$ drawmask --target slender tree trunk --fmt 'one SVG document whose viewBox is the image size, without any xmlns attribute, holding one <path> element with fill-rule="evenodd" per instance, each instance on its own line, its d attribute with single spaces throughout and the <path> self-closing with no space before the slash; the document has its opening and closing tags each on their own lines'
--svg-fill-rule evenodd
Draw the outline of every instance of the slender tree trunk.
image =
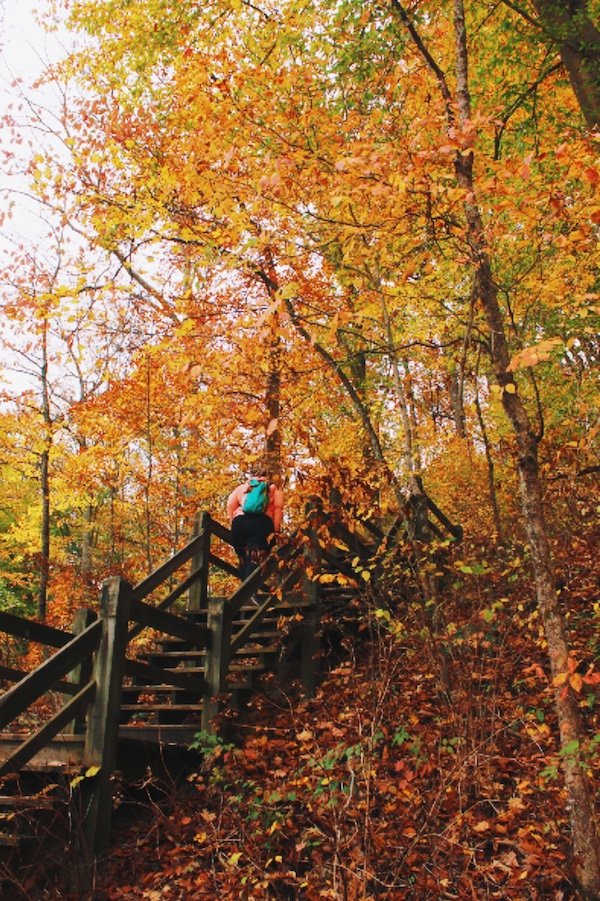
<svg viewBox="0 0 600 901">
<path fill-rule="evenodd" d="M 46 619 L 47 609 L 50 557 L 50 481 L 49 470 L 50 450 L 52 442 L 52 427 L 48 378 L 48 332 L 47 319 L 44 318 L 42 326 L 42 358 L 40 376 L 42 397 L 43 447 L 40 457 L 41 524 L 40 529 L 40 550 L 39 583 L 37 603 L 37 617 L 42 621 Z"/>
<path fill-rule="evenodd" d="M 151 538 L 151 511 L 150 502 L 151 486 L 153 475 L 153 443 L 151 389 L 151 375 L 150 358 L 146 357 L 146 433 L 148 456 L 146 483 L 144 494 L 144 507 L 145 519 L 144 523 L 146 556 L 148 572 L 151 572 L 153 568 L 153 560 Z"/>
<path fill-rule="evenodd" d="M 294 327 L 298 333 L 316 352 L 332 370 L 337 376 L 347 393 L 358 415 L 371 449 L 375 465 L 382 470 L 393 490 L 400 506 L 404 507 L 406 502 L 395 474 L 388 466 L 378 434 L 372 422 L 367 408 L 355 387 L 344 371 L 341 364 L 317 341 L 312 337 L 303 325 L 290 299 L 286 297 L 284 304 Z M 274 296 L 278 286 L 273 266 L 271 265 L 268 272 L 266 267 L 256 273 Z"/>
<path fill-rule="evenodd" d="M 39 620 L 44 621 L 46 617 L 49 576 L 50 546 L 50 504 L 49 481 L 49 450 L 46 446 L 40 456 L 40 479 L 42 510 L 40 534 L 39 584 L 36 611 Z"/>
<path fill-rule="evenodd" d="M 462 375 L 458 370 L 454 369 L 448 374 L 447 384 L 453 419 L 458 437 L 462 439 L 466 438 L 465 418 L 463 396 L 463 380 Z"/>
<path fill-rule="evenodd" d="M 89 502 L 85 509 L 83 527 L 81 541 L 80 564 L 80 570 L 82 577 L 86 580 L 91 579 L 92 567 L 93 529 L 94 507 Z"/>
<path fill-rule="evenodd" d="M 498 544 L 503 544 L 504 542 L 500 515 L 495 484 L 495 470 L 493 457 L 491 451 L 488 435 L 481 407 L 478 388 L 476 386 L 475 399 L 475 406 L 484 446 L 487 468 L 489 492 Z"/>
<path fill-rule="evenodd" d="M 265 392 L 265 404 L 267 416 L 265 431 L 265 449 L 266 465 L 270 476 L 278 485 L 282 482 L 281 392 L 282 351 L 279 314 L 275 309 L 270 318 L 268 374 Z M 263 267 L 255 273 L 264 286 L 270 301 L 274 303 L 277 287 L 277 278 L 271 249 L 267 247 L 264 252 Z"/>
<path fill-rule="evenodd" d="M 281 447 L 282 442 L 281 431 L 281 372 L 282 352 L 278 312 L 272 313 L 269 349 L 269 368 L 267 380 L 265 400 L 268 420 L 266 431 L 266 455 L 269 472 L 272 478 L 281 480 L 282 472 Z"/>
<path fill-rule="evenodd" d="M 418 476 L 421 470 L 419 452 L 415 445 L 413 426 L 407 395 L 404 386 L 404 382 L 395 348 L 389 311 L 384 297 L 381 293 L 380 297 L 390 360 L 392 368 L 393 383 L 398 400 L 403 429 L 403 454 L 409 487 L 412 495 L 422 494 Z"/>
<path fill-rule="evenodd" d="M 455 163 L 456 178 L 465 193 L 466 234 L 480 299 L 484 308 L 489 334 L 490 352 L 497 382 L 503 389 L 502 402 L 515 434 L 517 449 L 517 462 L 523 511 L 532 558 L 538 604 L 545 632 L 551 669 L 553 678 L 567 672 L 569 651 L 564 620 L 559 604 L 544 515 L 536 436 L 512 374 L 508 369 L 510 361 L 503 317 L 494 280 L 473 178 L 473 155 L 458 154 Z M 569 798 L 569 810 L 577 875 L 586 898 L 600 897 L 600 844 L 592 787 L 586 775 L 586 769 L 582 754 L 585 739 L 577 698 L 568 685 L 555 690 L 555 697 L 562 748 L 575 748 L 573 752 L 562 756 L 564 776 Z M 457 102 L 461 126 L 466 126 L 470 119 L 466 30 L 462 0 L 454 0 L 457 59 Z"/>
</svg>

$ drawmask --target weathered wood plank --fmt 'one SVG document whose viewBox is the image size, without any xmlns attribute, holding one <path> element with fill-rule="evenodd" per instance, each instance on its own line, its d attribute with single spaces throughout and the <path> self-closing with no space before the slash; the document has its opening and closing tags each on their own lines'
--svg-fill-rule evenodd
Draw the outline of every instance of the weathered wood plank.
<svg viewBox="0 0 600 901">
<path fill-rule="evenodd" d="M 136 600 L 141 600 L 144 598 L 164 582 L 185 563 L 191 558 L 201 545 L 204 536 L 200 534 L 193 537 L 187 545 L 174 555 L 165 563 L 139 583 L 132 590 L 132 597 Z"/>
<path fill-rule="evenodd" d="M 28 671 L 22 670 L 16 668 L 0 665 L 0 680 L 4 680 L 13 682 L 17 682 L 24 678 L 28 673 Z"/>
<path fill-rule="evenodd" d="M 221 707 L 217 697 L 226 689 L 226 679 L 229 662 L 229 648 L 231 635 L 232 617 L 232 605 L 230 600 L 224 601 L 209 599 L 208 604 L 208 625 L 212 634 L 212 640 L 207 650 L 205 675 L 207 686 L 203 702 L 202 721 L 202 729 L 210 734 L 215 731 L 214 719 Z"/>
<path fill-rule="evenodd" d="M 28 675 L 28 671 L 2 666 L 0 664 L 0 680 L 4 680 L 14 682 L 19 682 Z M 66 681 L 58 681 L 53 685 L 51 690 L 61 694 L 72 695 L 76 694 L 79 689 L 79 685 Z"/>
<path fill-rule="evenodd" d="M 223 560 L 212 552 L 209 556 L 209 563 L 213 566 L 229 574 L 236 576 L 238 575 L 238 568 L 232 564 L 227 561 Z"/>
<path fill-rule="evenodd" d="M 267 579 L 286 564 L 290 564 L 301 552 L 301 548 L 292 541 L 289 542 L 270 554 L 266 559 L 239 587 L 231 596 L 229 600 L 231 605 L 232 615 L 235 618 L 243 605 L 251 596 L 265 584 Z"/>
<path fill-rule="evenodd" d="M 235 654 L 256 632 L 269 610 L 273 608 L 277 609 L 277 598 L 269 594 L 266 599 L 258 607 L 251 617 L 233 637 L 230 644 L 230 651 L 231 655 Z M 277 590 L 283 594 L 289 586 L 294 584 L 301 574 L 301 568 L 297 565 L 288 572 L 279 585 Z"/>
<path fill-rule="evenodd" d="M 199 570 L 195 570 L 166 597 L 158 604 L 153 608 L 159 610 L 167 610 L 179 597 L 185 593 L 201 574 Z M 142 632 L 145 626 L 137 624 L 129 629 L 128 636 L 128 641 L 130 641 L 135 637 Z"/>
<path fill-rule="evenodd" d="M 205 648 L 210 638 L 210 632 L 207 627 L 169 612 L 133 599 L 131 604 L 130 617 L 142 625 L 193 643 Z"/>
<path fill-rule="evenodd" d="M 207 605 L 209 572 L 210 563 L 211 527 L 212 518 L 208 512 L 204 511 L 197 515 L 195 523 L 195 533 L 203 536 L 201 543 L 192 558 L 191 568 L 200 574 L 191 587 L 188 598 L 188 609 L 193 612 L 198 612 L 206 609 Z"/>
<path fill-rule="evenodd" d="M 211 525 L 210 523 L 211 532 L 215 537 L 219 538 L 225 542 L 231 545 L 231 531 L 227 528 L 223 526 L 215 520 L 211 518 Z"/>
<path fill-rule="evenodd" d="M 373 553 L 373 547 L 367 544 L 356 533 L 351 531 L 346 525 L 338 521 L 339 522 L 328 522 L 330 532 L 334 537 L 338 537 L 344 544 L 348 546 L 349 552 L 357 554 L 364 559 L 368 559 Z"/>
<path fill-rule="evenodd" d="M 93 704 L 89 708 L 83 759 L 85 766 L 99 766 L 99 771 L 94 780 L 86 780 L 81 784 L 82 808 L 85 812 L 82 827 L 82 844 L 80 857 L 83 867 L 83 873 L 91 879 L 92 873 L 92 863 L 106 848 L 109 836 L 112 801 L 111 773 L 115 770 L 120 716 L 121 692 L 124 672 L 127 632 L 132 596 L 132 587 L 126 580 L 113 576 L 103 583 L 99 624 L 102 631 L 102 638 L 94 663 L 94 677 L 97 687 Z"/>
<path fill-rule="evenodd" d="M 144 663 L 140 661 L 126 660 L 125 665 L 125 674 L 131 677 L 140 679 L 158 685 L 165 683 L 174 687 L 192 691 L 204 692 L 206 685 L 206 681 L 194 675 L 186 673 L 186 669 L 178 670 L 165 669 L 156 665 Z M 151 692 L 151 684 L 147 688 Z"/>
<path fill-rule="evenodd" d="M 99 643 L 102 629 L 100 622 L 95 622 L 56 653 L 0 697 L 0 729 L 4 728 L 43 694 L 54 688 L 55 683 L 78 665 L 85 657 L 96 649 Z"/>
<path fill-rule="evenodd" d="M 88 684 L 81 688 L 73 698 L 34 734 L 27 738 L 20 747 L 7 758 L 0 766 L 0 777 L 18 772 L 66 726 L 73 721 L 93 698 L 96 691 L 96 680 L 91 680 Z"/>
<path fill-rule="evenodd" d="M 35 621 L 2 611 L 0 611 L 0 630 L 15 637 L 22 638 L 52 647 L 61 648 L 73 638 L 73 634 Z"/>
<path fill-rule="evenodd" d="M 77 690 L 88 684 L 92 677 L 93 669 L 93 657 L 90 653 L 68 676 L 68 681 L 74 685 Z M 73 626 L 73 634 L 76 635 L 80 634 L 97 619 L 97 614 L 89 608 L 81 608 L 76 611 Z M 65 729 L 66 732 L 77 734 L 84 732 L 85 721 L 83 715 L 78 715 Z"/>
</svg>

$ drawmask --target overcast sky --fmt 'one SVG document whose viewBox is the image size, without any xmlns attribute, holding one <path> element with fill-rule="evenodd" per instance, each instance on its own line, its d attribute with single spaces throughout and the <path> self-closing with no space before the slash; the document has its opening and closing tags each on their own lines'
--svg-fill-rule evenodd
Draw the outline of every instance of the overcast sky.
<svg viewBox="0 0 600 901">
<path fill-rule="evenodd" d="M 35 19 L 34 10 L 43 10 L 46 0 L 0 0 L 0 122 L 5 114 L 10 114 L 18 120 L 25 120 L 19 109 L 23 102 L 23 95 L 51 107 L 53 102 L 52 91 L 32 90 L 32 84 L 48 64 L 65 54 L 69 36 L 63 34 L 47 34 Z M 28 187 L 26 178 L 14 173 L 8 174 L 0 155 L 0 212 L 6 213 L 10 203 L 14 204 L 11 218 L 0 224 L 0 265 L 11 265 L 11 253 L 20 242 L 31 245 L 39 244 L 47 229 L 40 217 L 40 206 L 27 195 Z M 19 374 L 10 370 L 5 346 L 0 351 L 0 386 L 5 382 L 20 390 L 27 384 Z M 0 150 L 20 150 L 11 146 L 11 130 L 4 126 L 0 135 Z M 4 334 L 9 327 L 5 319 L 0 325 Z M 15 80 L 21 80 L 21 85 L 14 86 Z"/>
<path fill-rule="evenodd" d="M 51 108 L 54 102 L 52 90 L 32 89 L 32 85 L 48 64 L 62 57 L 68 52 L 69 36 L 65 31 L 48 34 L 37 20 L 36 11 L 43 11 L 47 0 L 0 0 L 0 118 L 9 112 L 19 120 L 24 117 L 18 113 L 24 95 Z M 6 211 L 8 203 L 12 201 L 14 206 L 12 219 L 0 227 L 0 252 L 4 249 L 11 236 L 23 237 L 37 231 L 36 222 L 38 215 L 37 205 L 24 195 L 27 189 L 26 182 L 12 174 L 8 176 L 2 163 L 0 163 L 0 210 Z M 0 147 L 6 149 L 10 141 L 10 132 L 5 128 L 0 136 Z M 19 86 L 13 83 L 19 79 Z"/>
</svg>

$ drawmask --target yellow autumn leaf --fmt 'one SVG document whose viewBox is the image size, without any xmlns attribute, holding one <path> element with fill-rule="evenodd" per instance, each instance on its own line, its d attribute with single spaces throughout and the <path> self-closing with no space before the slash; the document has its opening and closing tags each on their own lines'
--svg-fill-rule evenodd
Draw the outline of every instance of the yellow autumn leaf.
<svg viewBox="0 0 600 901">
<path fill-rule="evenodd" d="M 580 693 L 582 689 L 583 685 L 583 681 L 581 675 L 576 672 L 571 675 L 569 682 L 571 687 L 576 693 Z"/>
<path fill-rule="evenodd" d="M 513 356 L 508 367 L 508 371 L 515 371 L 519 369 L 531 367 L 549 359 L 552 351 L 563 344 L 563 339 L 556 337 L 543 340 L 534 345 L 531 345 L 523 349 Z"/>
</svg>

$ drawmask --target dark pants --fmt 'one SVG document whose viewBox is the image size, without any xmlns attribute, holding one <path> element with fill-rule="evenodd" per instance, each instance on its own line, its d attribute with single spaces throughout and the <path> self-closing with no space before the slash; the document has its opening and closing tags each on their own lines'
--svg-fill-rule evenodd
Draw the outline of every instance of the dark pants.
<svg viewBox="0 0 600 901">
<path fill-rule="evenodd" d="M 232 543 L 239 560 L 239 577 L 243 581 L 249 576 L 267 554 L 270 546 L 269 538 L 274 532 L 273 520 L 265 514 L 241 514 L 234 517 L 231 525 Z"/>
</svg>

